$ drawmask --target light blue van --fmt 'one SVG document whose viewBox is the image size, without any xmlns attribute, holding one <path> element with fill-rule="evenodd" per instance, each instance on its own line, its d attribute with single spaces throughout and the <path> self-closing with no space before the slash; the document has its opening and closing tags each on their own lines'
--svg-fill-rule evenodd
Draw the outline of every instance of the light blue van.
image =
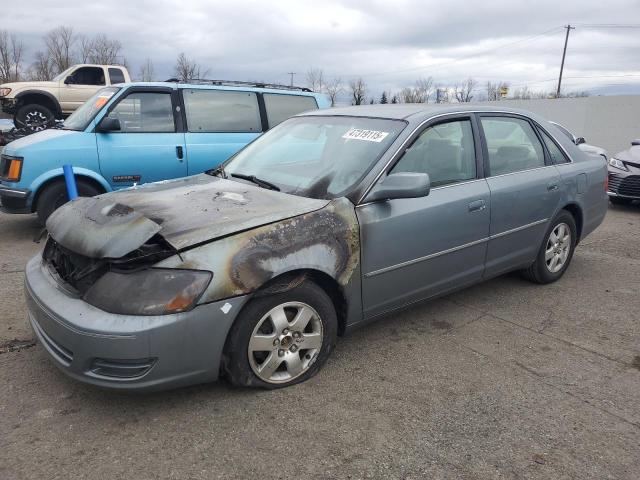
<svg viewBox="0 0 640 480">
<path fill-rule="evenodd" d="M 43 221 L 67 200 L 62 165 L 73 164 L 80 196 L 90 196 L 139 184 L 193 175 L 214 168 L 265 131 L 293 115 L 306 111 L 331 106 L 327 96 L 300 88 L 241 82 L 209 81 L 187 84 L 170 82 L 156 83 L 131 83 L 103 88 L 65 120 L 61 128 L 46 130 L 12 142 L 2 152 L 0 164 L 0 208 L 7 213 L 37 213 Z"/>
</svg>

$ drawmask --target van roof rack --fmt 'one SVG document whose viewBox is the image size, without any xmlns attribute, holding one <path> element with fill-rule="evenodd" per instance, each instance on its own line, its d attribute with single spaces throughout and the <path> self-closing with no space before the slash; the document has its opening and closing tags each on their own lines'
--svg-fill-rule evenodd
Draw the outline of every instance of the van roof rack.
<svg viewBox="0 0 640 480">
<path fill-rule="evenodd" d="M 181 80 L 177 78 L 171 78 L 165 81 L 167 82 L 208 85 L 229 86 L 244 86 L 258 88 L 267 88 L 274 89 L 293 90 L 307 92 L 313 92 L 309 88 L 303 87 L 260 82 L 241 81 L 229 80 L 203 79 L 195 78 L 196 79 Z"/>
</svg>

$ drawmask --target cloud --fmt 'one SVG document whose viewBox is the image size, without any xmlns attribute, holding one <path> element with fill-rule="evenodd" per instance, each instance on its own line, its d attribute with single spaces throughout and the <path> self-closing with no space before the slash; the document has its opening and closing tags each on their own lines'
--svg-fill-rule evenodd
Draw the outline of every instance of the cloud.
<svg viewBox="0 0 640 480">
<path fill-rule="evenodd" d="M 305 73 L 311 67 L 322 68 L 327 76 L 339 76 L 346 80 L 360 74 L 364 77 L 371 93 L 377 96 L 381 90 L 398 90 L 422 76 L 433 76 L 437 82 L 449 85 L 473 76 L 481 85 L 490 80 L 507 80 L 514 86 L 527 84 L 532 89 L 552 90 L 557 77 L 564 38 L 562 26 L 569 20 L 578 26 L 571 33 L 565 71 L 567 89 L 582 89 L 640 82 L 640 67 L 636 59 L 640 46 L 640 29 L 594 28 L 584 24 L 625 23 L 640 16 L 640 4 L 635 0 L 609 0 L 605 10 L 602 4 L 572 0 L 565 1 L 509 2 L 490 0 L 471 2 L 351 0 L 318 2 L 286 0 L 268 2 L 251 0 L 225 1 L 187 0 L 179 2 L 156 0 L 93 2 L 70 0 L 61 3 L 38 0 L 27 2 L 15 2 L 3 15 L 3 27 L 25 39 L 29 57 L 42 48 L 41 35 L 57 25 L 70 25 L 79 34 L 89 35 L 103 33 L 122 42 L 125 55 L 135 74 L 147 56 L 153 60 L 159 79 L 171 77 L 176 56 L 182 51 L 209 70 L 211 77 L 280 82 L 289 82 L 287 72 L 297 72 L 296 83 L 303 84 Z"/>
</svg>

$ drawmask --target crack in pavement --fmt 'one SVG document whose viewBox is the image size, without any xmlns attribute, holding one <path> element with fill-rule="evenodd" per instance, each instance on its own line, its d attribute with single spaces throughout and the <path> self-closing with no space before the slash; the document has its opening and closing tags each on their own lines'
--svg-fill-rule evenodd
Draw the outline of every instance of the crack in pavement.
<svg viewBox="0 0 640 480">
<path fill-rule="evenodd" d="M 30 348 L 35 346 L 38 342 L 34 339 L 14 339 L 6 342 L 0 343 L 0 354 L 3 354 L 11 352 L 16 352 Z"/>
</svg>

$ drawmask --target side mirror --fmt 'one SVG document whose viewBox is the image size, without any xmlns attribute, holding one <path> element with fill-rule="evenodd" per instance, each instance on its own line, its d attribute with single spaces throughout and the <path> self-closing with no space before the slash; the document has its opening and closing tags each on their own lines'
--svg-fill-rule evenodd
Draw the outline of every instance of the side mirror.
<svg viewBox="0 0 640 480">
<path fill-rule="evenodd" d="M 430 180 L 429 175 L 425 173 L 407 172 L 402 172 L 388 175 L 383 181 L 376 185 L 367 197 L 366 201 L 383 200 L 405 198 L 415 198 L 427 196 L 430 190 Z"/>
<path fill-rule="evenodd" d="M 119 131 L 121 130 L 121 125 L 119 119 L 106 116 L 99 123 L 96 129 L 98 132 L 105 133 Z"/>
<path fill-rule="evenodd" d="M 66 77 L 64 81 L 64 84 L 68 85 L 73 84 L 75 83 L 73 75 L 70 75 Z"/>
<path fill-rule="evenodd" d="M 640 144 L 640 139 L 636 139 L 631 142 L 632 147 L 633 146 L 639 146 Z"/>
<path fill-rule="evenodd" d="M 586 143 L 586 141 L 584 137 L 576 137 L 575 142 L 576 145 L 578 145 Z"/>
</svg>

